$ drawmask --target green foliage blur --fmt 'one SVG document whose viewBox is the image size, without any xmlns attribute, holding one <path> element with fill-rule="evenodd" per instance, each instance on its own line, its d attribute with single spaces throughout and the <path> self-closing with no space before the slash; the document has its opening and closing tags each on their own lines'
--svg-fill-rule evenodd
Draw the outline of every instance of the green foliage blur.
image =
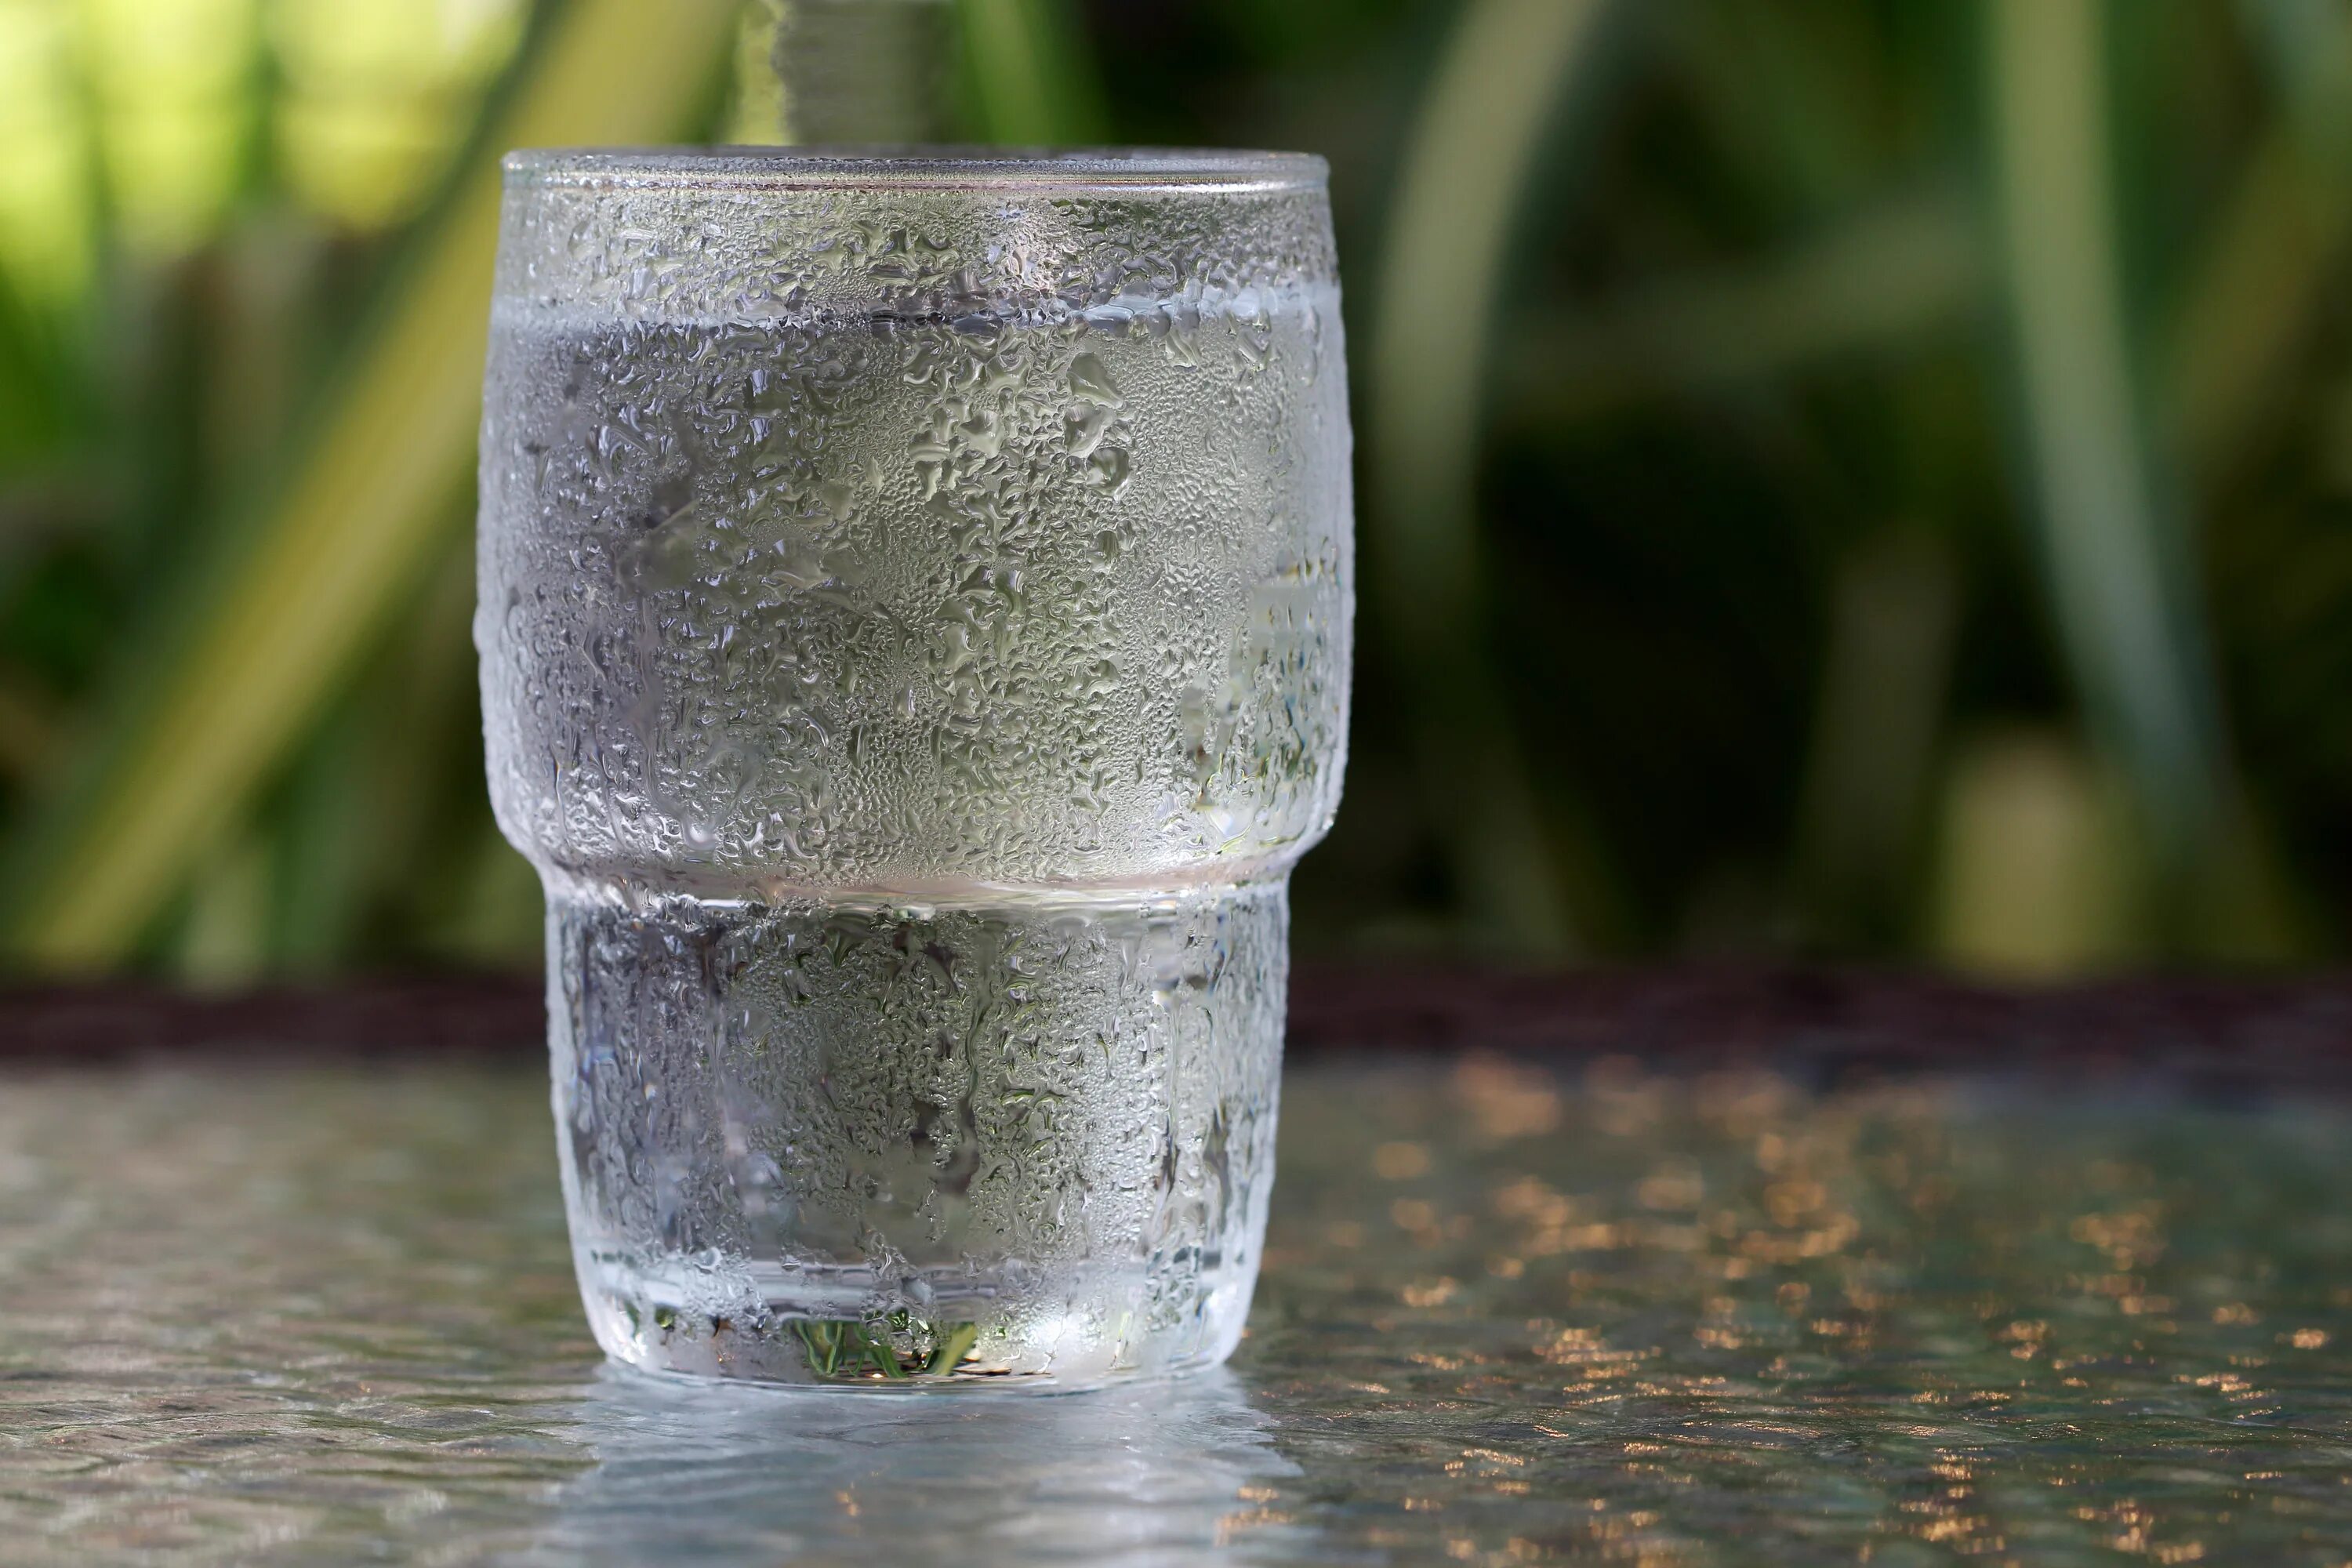
<svg viewBox="0 0 2352 1568">
<path fill-rule="evenodd" d="M 2352 859 L 2352 6 L 2306 0 L 941 0 L 942 68 L 915 110 L 954 139 L 1300 147 L 1329 157 L 1349 301 L 1363 554 L 1360 694 L 1345 809 L 1296 881 L 1298 943 L 1311 956 L 1414 953 L 1521 963 L 1763 954 L 1923 960 L 2014 976 L 2141 963 L 2301 963 L 2341 956 Z M 18 970 L 139 968 L 203 984 L 436 964 L 526 964 L 539 946 L 538 888 L 488 818 L 473 679 L 465 358 L 488 269 L 478 223 L 502 133 L 773 141 L 795 108 L 767 69 L 778 13 L 832 0 L 0 0 L 0 940 Z M 634 58 L 650 32 L 691 68 Z"/>
</svg>

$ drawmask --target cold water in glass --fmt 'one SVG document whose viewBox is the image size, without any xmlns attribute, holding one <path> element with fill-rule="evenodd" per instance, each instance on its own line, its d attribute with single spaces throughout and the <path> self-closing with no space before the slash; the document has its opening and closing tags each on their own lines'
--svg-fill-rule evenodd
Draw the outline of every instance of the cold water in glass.
<svg viewBox="0 0 2352 1568">
<path fill-rule="evenodd" d="M 478 626 L 491 787 L 499 824 L 544 879 L 555 1111 L 575 1257 L 594 1332 L 612 1356 L 656 1370 L 884 1387 L 1076 1386 L 1217 1363 L 1238 1341 L 1256 1270 L 1270 1189 L 1286 971 L 1288 870 L 1330 824 L 1345 762 L 1353 574 L 1346 376 L 1322 163 L 1306 156 L 1210 153 L 939 156 L 722 152 L 520 153 L 509 160 L 481 449 Z"/>
</svg>

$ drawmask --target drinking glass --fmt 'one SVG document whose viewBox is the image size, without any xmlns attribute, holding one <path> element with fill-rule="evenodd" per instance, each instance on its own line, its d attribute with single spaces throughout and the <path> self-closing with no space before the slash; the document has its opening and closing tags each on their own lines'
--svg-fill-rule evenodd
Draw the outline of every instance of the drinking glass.
<svg viewBox="0 0 2352 1568">
<path fill-rule="evenodd" d="M 1345 761 L 1353 579 L 1347 380 L 1322 162 L 1260 153 L 909 153 L 725 150 L 524 152 L 508 159 L 481 444 L 478 621 L 488 773 L 499 824 L 544 880 L 554 1112 L 576 1267 L 593 1330 L 610 1356 L 657 1371 L 882 1388 L 1071 1387 L 1216 1363 L 1240 1337 L 1258 1265 L 1271 1180 L 1286 974 L 1288 870 L 1331 821 Z"/>
</svg>

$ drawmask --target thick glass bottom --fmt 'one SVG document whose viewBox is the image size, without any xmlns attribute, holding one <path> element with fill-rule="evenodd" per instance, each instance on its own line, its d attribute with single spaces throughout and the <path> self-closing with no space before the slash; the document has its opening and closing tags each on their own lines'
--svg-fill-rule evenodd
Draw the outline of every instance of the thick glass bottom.
<svg viewBox="0 0 2352 1568">
<path fill-rule="evenodd" d="M 1089 896 L 915 906 L 878 900 L 757 904 L 559 898 L 550 908 L 550 967 L 554 1101 L 576 1262 L 592 1326 L 609 1355 L 652 1371 L 888 1389 L 993 1386 L 1080 1387 L 1215 1364 L 1238 1342 L 1255 1279 L 1271 1185 L 1286 953 L 1286 895 L 1280 883 L 1105 900 Z"/>
</svg>

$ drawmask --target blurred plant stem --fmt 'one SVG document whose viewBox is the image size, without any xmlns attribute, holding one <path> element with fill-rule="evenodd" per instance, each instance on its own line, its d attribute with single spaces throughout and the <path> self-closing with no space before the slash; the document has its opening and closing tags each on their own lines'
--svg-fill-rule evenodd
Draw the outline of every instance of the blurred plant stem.
<svg viewBox="0 0 2352 1568">
<path fill-rule="evenodd" d="M 759 0 L 745 15 L 738 68 L 738 110 L 730 134 L 738 141 L 792 144 L 935 142 L 947 139 L 950 68 L 959 49 L 972 132 L 984 142 L 1046 146 L 1097 142 L 1107 135 L 1108 118 L 1099 79 L 1074 5 L 1067 0 Z"/>
<path fill-rule="evenodd" d="M 1951 549 L 1940 535 L 1913 528 L 1890 531 L 1858 546 L 1839 570 L 1833 589 L 1825 668 L 1800 813 L 1796 847 L 1800 900 L 1815 934 L 1847 946 L 1886 945 L 1909 932 L 1922 824 L 1947 696 L 1959 595 Z"/>
<path fill-rule="evenodd" d="M 472 456 L 500 193 L 498 166 L 478 158 L 425 233 L 268 510 L 217 577 L 197 574 L 181 585 L 180 607 L 159 617 L 165 640 L 130 639 L 122 650 L 128 668 L 153 671 L 149 687 L 124 695 L 47 805 L 16 826 L 10 944 L 21 958 L 46 967 L 87 968 L 120 961 L 278 768 L 449 537 L 448 503 Z M 656 17 L 632 0 L 579 0 L 556 13 L 487 138 L 492 153 L 509 146 L 645 142 L 677 134 L 707 103 L 737 22 L 732 0 L 670 0 Z"/>
<path fill-rule="evenodd" d="M 2261 132 L 2191 273 L 2172 332 L 2165 384 L 2170 389 L 2172 426 L 2190 470 L 2210 487 L 2246 454 L 2285 386 L 2287 372 L 2314 341 L 2315 319 L 2334 297 L 2347 237 L 2352 237 L 2352 16 L 2340 6 L 2309 0 L 2244 0 L 2263 61 L 2279 86 L 2279 109 Z"/>
<path fill-rule="evenodd" d="M 1073 6 L 1066 0 L 960 0 L 961 20 L 978 128 L 986 140 L 1005 144 L 1048 145 L 1100 142 L 1108 133 L 1108 119 L 1102 88 Z"/>
<path fill-rule="evenodd" d="M 2178 498 L 2167 491 L 2141 426 L 2122 289 L 2112 173 L 2103 0 L 1994 0 L 1987 8 L 1998 204 L 2019 382 L 2037 490 L 2030 513 L 2060 640 L 2091 731 L 2127 779 L 2147 828 L 2163 900 L 2179 897 L 2191 870 L 2213 852 L 2226 790 L 2210 667 Z"/>
<path fill-rule="evenodd" d="M 764 69 L 766 79 L 744 83 L 746 100 L 766 100 L 772 118 L 765 127 L 745 122 L 739 135 L 744 140 L 791 144 L 939 142 L 944 131 L 943 93 L 950 53 L 951 0 L 760 0 L 745 24 L 764 37 L 764 46 L 746 50 L 745 69 L 755 77 Z"/>
<path fill-rule="evenodd" d="M 1517 742 L 1488 620 L 1475 497 L 1487 369 L 1499 331 L 1522 330 L 1509 294 L 1523 270 L 1513 252 L 1548 132 L 1574 97 L 1598 91 L 1610 0 L 1476 0 L 1463 15 L 1409 133 L 1380 268 L 1367 384 L 1372 589 L 1406 685 L 1421 770 L 1433 820 L 1446 837 L 1467 927 L 1485 950 L 1558 956 L 1587 938 L 1598 875 L 1590 847 L 1558 844 Z"/>
<path fill-rule="evenodd" d="M 270 845 L 264 836 L 248 830 L 227 839 L 202 860 L 179 944 L 177 974 L 186 984 L 203 989 L 228 989 L 254 983 L 266 973 L 272 886 Z"/>
</svg>

